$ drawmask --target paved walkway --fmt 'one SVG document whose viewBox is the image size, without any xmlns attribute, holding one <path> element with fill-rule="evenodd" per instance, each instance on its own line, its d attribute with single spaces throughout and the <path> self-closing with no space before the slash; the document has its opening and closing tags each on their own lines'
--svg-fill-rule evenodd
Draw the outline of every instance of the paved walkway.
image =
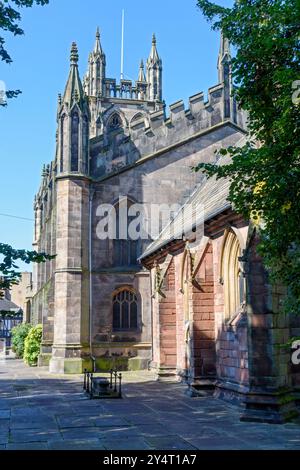
<svg viewBox="0 0 300 470">
<path fill-rule="evenodd" d="M 186 388 L 179 384 L 164 384 L 156 382 L 150 372 L 124 373 L 124 400 L 90 400 L 82 393 L 82 377 L 51 376 L 45 368 L 27 368 L 21 361 L 11 360 L 0 360 L 0 450 L 33 449 L 121 450 L 152 449 L 163 450 L 232 449 L 300 449 L 300 424 L 274 425 L 240 423 L 239 418 L 239 410 L 211 397 L 201 398 L 189 398 L 184 393 Z"/>
</svg>

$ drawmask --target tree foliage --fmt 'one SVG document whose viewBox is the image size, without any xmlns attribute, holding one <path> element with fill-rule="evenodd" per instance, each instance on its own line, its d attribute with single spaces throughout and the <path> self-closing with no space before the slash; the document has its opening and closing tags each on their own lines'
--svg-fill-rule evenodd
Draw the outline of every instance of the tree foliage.
<svg viewBox="0 0 300 470">
<path fill-rule="evenodd" d="M 23 358 L 24 354 L 25 345 L 25 341 L 29 333 L 32 328 L 32 325 L 23 323 L 11 329 L 12 337 L 12 350 L 16 353 L 16 357 L 19 358 Z"/>
<path fill-rule="evenodd" d="M 300 313 L 300 232 L 299 228 L 300 212 L 300 99 L 300 0 L 235 0 L 232 8 L 224 8 L 206 0 L 199 0 L 198 5 L 214 29 L 222 30 L 224 35 L 236 49 L 236 55 L 232 62 L 232 72 L 236 86 L 236 97 L 242 107 L 247 111 L 249 118 L 249 142 L 241 148 L 231 148 L 222 151 L 223 155 L 228 152 L 232 158 L 231 163 L 225 166 L 217 166 L 213 164 L 200 164 L 197 169 L 202 169 L 209 175 L 215 174 L 219 178 L 228 177 L 231 182 L 229 197 L 237 212 L 241 213 L 259 226 L 261 241 L 259 249 L 273 280 L 288 287 L 288 293 L 285 303 L 285 308 L 294 313 Z"/>
<path fill-rule="evenodd" d="M 28 8 L 33 6 L 34 4 L 39 5 L 44 5 L 49 3 L 49 0 L 2 0 L 0 3 L 0 30 L 11 33 L 15 36 L 19 36 L 24 34 L 23 30 L 20 26 L 21 16 L 20 12 L 21 8 Z M 5 43 L 5 39 L 1 34 L 0 39 L 0 56 L 1 60 L 8 64 L 12 63 L 12 59 L 6 48 Z M 10 90 L 6 91 L 6 98 L 12 98 L 17 96 L 22 92 L 19 90 Z M 6 104 L 6 100 L 0 100 L 0 105 L 5 106 Z"/>
<path fill-rule="evenodd" d="M 29 333 L 25 339 L 24 354 L 23 359 L 24 357 L 24 362 L 31 366 L 36 366 L 38 361 L 38 357 L 40 353 L 41 344 L 42 340 L 42 325 L 36 325 L 30 329 Z"/>
<path fill-rule="evenodd" d="M 6 244 L 0 243 L 0 298 L 2 295 L 1 291 L 5 289 L 10 289 L 12 285 L 15 285 L 19 283 L 21 276 L 21 274 L 16 261 L 21 261 L 27 264 L 34 263 L 41 263 L 54 258 L 56 256 L 52 256 L 45 253 L 39 253 L 35 251 L 21 250 L 14 249 L 10 245 Z"/>
</svg>

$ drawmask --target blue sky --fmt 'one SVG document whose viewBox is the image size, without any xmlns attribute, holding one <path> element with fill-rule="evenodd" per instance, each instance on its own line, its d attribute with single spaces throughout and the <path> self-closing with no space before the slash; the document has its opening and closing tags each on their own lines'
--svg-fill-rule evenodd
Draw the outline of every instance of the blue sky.
<svg viewBox="0 0 300 470">
<path fill-rule="evenodd" d="M 0 187 L 1 213 L 33 219 L 33 198 L 39 186 L 42 165 L 51 161 L 54 157 L 55 145 L 57 93 L 63 92 L 69 69 L 69 54 L 71 42 L 75 40 L 78 44 L 80 56 L 79 64 L 81 75 L 86 72 L 88 55 L 93 46 L 97 25 L 101 30 L 101 39 L 107 61 L 107 76 L 119 79 L 120 72 L 121 12 L 125 8 L 125 73 L 128 78 L 137 79 L 140 58 L 146 59 L 150 52 L 152 33 L 156 33 L 159 53 L 163 60 L 164 98 L 168 105 L 180 99 L 188 101 L 188 97 L 200 91 L 205 91 L 217 83 L 216 63 L 219 44 L 219 34 L 212 31 L 196 5 L 196 0 L 154 0 L 143 2 L 139 0 L 116 0 L 109 2 L 102 0 L 51 0 L 48 6 L 31 8 L 23 11 L 22 25 L 26 36 L 20 37 L 7 36 L 7 46 L 14 61 L 9 67 L 1 62 L 0 77 L 10 89 L 21 89 L 23 93 L 18 99 L 10 101 L 8 108 L 0 108 L 0 152 L 1 172 Z M 33 222 L 0 216 L 0 241 L 21 248 L 31 249 Z M 232 4 L 232 0 L 223 0 L 218 3 L 228 6 Z"/>
</svg>

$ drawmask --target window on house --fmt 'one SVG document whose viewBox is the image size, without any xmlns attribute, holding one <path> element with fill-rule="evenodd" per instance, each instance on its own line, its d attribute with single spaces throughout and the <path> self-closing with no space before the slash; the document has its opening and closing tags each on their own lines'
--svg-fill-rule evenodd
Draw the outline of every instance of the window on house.
<svg viewBox="0 0 300 470">
<path fill-rule="evenodd" d="M 138 303 L 136 294 L 132 291 L 128 289 L 125 289 L 120 291 L 113 296 L 113 330 L 130 330 L 137 329 L 138 325 L 138 321 L 137 317 L 138 311 Z"/>
<path fill-rule="evenodd" d="M 245 281 L 242 269 L 241 263 L 239 259 L 241 255 L 241 249 L 239 241 L 235 233 L 231 231 L 228 231 L 223 245 L 221 278 L 224 286 L 224 296 L 225 318 L 229 319 L 238 314 L 245 299 Z"/>
</svg>

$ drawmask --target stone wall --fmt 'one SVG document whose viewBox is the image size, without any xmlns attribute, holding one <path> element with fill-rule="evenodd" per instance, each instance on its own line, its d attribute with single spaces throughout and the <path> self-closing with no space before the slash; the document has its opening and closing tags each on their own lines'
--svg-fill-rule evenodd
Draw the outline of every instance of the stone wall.
<svg viewBox="0 0 300 470">
<path fill-rule="evenodd" d="M 150 159 L 146 159 L 130 169 L 94 184 L 91 189 L 95 192 L 93 199 L 93 225 L 92 229 L 93 263 L 93 272 L 114 268 L 113 257 L 113 245 L 107 240 L 99 240 L 97 233 L 97 225 L 101 219 L 97 214 L 98 208 L 104 204 L 116 204 L 120 198 L 125 196 L 134 202 L 141 203 L 150 217 L 152 204 L 176 204 L 180 206 L 185 203 L 193 191 L 196 185 L 202 178 L 201 174 L 192 172 L 190 168 L 200 162 L 210 162 L 215 160 L 215 151 L 223 147 L 233 145 L 241 138 L 241 134 L 229 125 L 197 138 L 185 145 L 181 146 Z M 139 245 L 139 254 L 143 252 L 151 241 L 150 237 Z"/>
<path fill-rule="evenodd" d="M 215 332 L 215 318 L 214 293 L 215 289 L 214 285 L 213 266 L 213 250 L 210 243 L 206 248 L 202 256 L 202 260 L 200 264 L 197 268 L 197 273 L 194 277 L 192 286 L 193 330 L 193 335 L 194 343 L 193 347 L 194 351 L 194 356 L 195 380 L 199 377 L 214 377 L 216 373 L 216 355 Z"/>
<path fill-rule="evenodd" d="M 159 339 L 160 355 L 160 373 L 165 369 L 168 371 L 173 370 L 175 373 L 177 364 L 177 343 L 178 325 L 176 319 L 176 299 L 174 295 L 175 293 L 175 270 L 174 261 L 172 261 L 168 269 L 168 271 L 165 277 L 162 289 L 162 295 L 159 296 L 159 313 L 160 335 Z"/>
<path fill-rule="evenodd" d="M 245 255 L 245 264 L 247 284 L 247 311 L 248 333 L 249 371 L 249 392 L 246 396 L 245 403 L 246 407 L 241 420 L 248 421 L 279 423 L 287 421 L 296 416 L 295 399 L 291 391 L 292 380 L 290 368 L 290 352 L 281 346 L 289 339 L 290 331 L 288 317 L 278 312 L 278 294 L 282 296 L 282 289 L 271 287 L 268 276 L 257 250 L 259 242 L 259 233 L 254 229 L 249 232 L 247 248 Z"/>
<path fill-rule="evenodd" d="M 174 369 L 176 360 L 176 372 L 178 377 L 196 382 L 205 379 L 217 380 L 219 393 L 225 396 L 224 389 L 228 390 L 228 396 L 233 392 L 245 392 L 249 383 L 248 368 L 248 328 L 246 316 L 242 314 L 238 315 L 232 315 L 227 321 L 224 316 L 224 287 L 220 280 L 220 266 L 225 227 L 230 221 L 240 232 L 241 241 L 246 240 L 247 232 L 247 224 L 243 223 L 239 217 L 228 214 L 206 230 L 211 235 L 204 244 L 190 245 L 182 241 L 161 254 L 156 259 L 160 270 L 165 276 L 160 292 L 156 292 L 153 303 L 154 344 L 153 356 L 154 360 L 153 364 L 161 375 L 161 369 L 171 365 L 166 358 L 164 341 L 170 342 L 172 337 L 173 359 L 172 365 Z M 176 348 L 174 349 L 175 335 L 169 334 L 174 325 L 165 321 L 175 317 L 162 315 L 162 311 L 167 313 L 176 312 Z M 173 260 L 165 273 L 165 267 L 169 256 L 173 256 Z M 152 276 L 155 276 L 156 269 L 152 268 Z"/>
<path fill-rule="evenodd" d="M 139 357 L 144 365 L 151 359 L 152 328 L 151 322 L 150 277 L 137 261 L 127 266 L 117 265 L 114 242 L 98 239 L 97 226 L 100 220 L 97 211 L 102 204 L 114 204 L 124 195 L 133 203 L 142 204 L 150 219 L 151 204 L 183 205 L 187 200 L 203 176 L 191 171 L 191 167 L 200 162 L 211 162 L 215 160 L 215 152 L 221 148 L 236 144 L 244 134 L 239 126 L 243 126 L 243 118 L 233 105 L 231 119 L 225 119 L 223 84 L 209 90 L 208 102 L 204 102 L 203 93 L 190 97 L 190 110 L 185 110 L 182 101 L 170 105 L 170 116 L 167 120 L 163 109 L 155 111 L 150 106 L 140 109 L 134 101 L 118 100 L 108 101 L 102 111 L 98 130 L 94 130 L 98 136 L 90 140 L 90 174 L 58 174 L 60 148 L 58 144 L 56 161 L 43 169 L 42 183 L 35 200 L 35 249 L 58 255 L 55 260 L 38 266 L 34 275 L 35 290 L 32 321 L 44 324 L 42 352 L 47 362 L 51 352 L 57 360 L 62 360 L 73 354 L 81 358 L 80 343 L 85 355 L 91 354 L 101 358 L 121 357 L 126 362 Z M 134 332 L 115 333 L 112 328 L 112 297 L 115 290 L 126 285 L 134 289 L 139 299 L 139 329 Z M 114 113 L 118 113 L 122 121 L 122 126 L 112 132 L 107 127 Z M 92 265 L 89 273 L 89 200 L 92 201 L 91 255 Z M 151 236 L 147 240 L 139 241 L 136 259 L 141 255 L 152 240 Z M 184 318 L 177 316 L 177 335 L 184 337 Z M 176 364 L 178 371 L 185 370 L 184 362 Z M 90 348 L 90 315 L 92 319 L 91 335 L 92 348 Z M 84 180 L 85 189 L 81 191 L 81 184 Z M 90 291 L 92 296 L 90 309 Z M 69 341 L 68 349 L 64 348 Z"/>
<path fill-rule="evenodd" d="M 205 378 L 214 378 L 216 368 L 215 345 L 214 296 L 212 245 L 208 246 L 202 256 L 196 272 L 192 275 L 191 252 L 184 249 L 184 242 L 182 242 L 182 248 L 165 257 L 161 258 L 159 262 L 159 275 L 161 279 L 161 286 L 156 290 L 153 300 L 153 322 L 154 328 L 153 361 L 152 365 L 157 371 L 160 378 L 170 374 L 177 375 L 178 379 L 191 382 Z M 153 269 L 152 276 L 157 276 L 157 269 Z M 172 261 L 168 260 L 171 255 Z"/>
<path fill-rule="evenodd" d="M 246 316 L 241 313 L 237 315 L 233 311 L 230 318 L 226 319 L 224 309 L 224 286 L 221 281 L 220 276 L 220 268 L 224 235 L 224 228 L 229 220 L 225 217 L 214 224 L 209 230 L 210 233 L 213 238 L 214 276 L 215 296 L 214 295 L 216 348 L 216 359 L 217 385 L 216 394 L 230 400 L 241 399 L 239 393 L 245 393 L 248 389 L 249 383 L 248 360 L 248 326 Z M 231 223 L 239 230 L 241 242 L 241 249 L 243 250 L 245 246 L 248 226 L 238 218 L 231 216 Z"/>
<path fill-rule="evenodd" d="M 11 301 L 21 308 L 23 312 L 25 318 L 26 310 L 26 305 L 28 293 L 28 287 L 30 291 L 32 280 L 32 273 L 30 272 L 23 272 L 22 275 L 20 282 L 16 285 L 12 286 L 10 291 L 11 293 Z"/>
<path fill-rule="evenodd" d="M 163 378 L 167 370 L 179 380 L 185 380 L 195 388 L 207 386 L 208 379 L 215 384 L 215 396 L 243 405 L 242 420 L 282 423 L 296 416 L 295 398 L 291 390 L 299 390 L 299 372 L 291 366 L 290 351 L 282 347 L 296 330 L 299 324 L 280 311 L 280 302 L 285 292 L 282 287 L 271 286 L 257 249 L 259 234 L 230 209 L 205 223 L 205 237 L 196 246 L 192 240 L 171 241 L 158 251 L 142 260 L 152 273 L 154 289 L 152 304 L 154 337 L 153 342 L 153 368 L 157 370 L 158 377 Z M 228 227 L 234 232 L 240 247 L 239 261 L 246 279 L 246 295 L 240 307 L 226 316 L 225 307 L 226 295 L 232 295 L 231 285 L 225 284 L 221 269 Z"/>
<path fill-rule="evenodd" d="M 129 106 L 116 106 L 104 113 L 103 134 L 91 141 L 91 153 L 92 157 L 91 168 L 91 173 L 94 178 L 100 178 L 114 171 L 133 164 L 142 158 L 145 158 L 158 152 L 188 140 L 205 131 L 216 127 L 226 121 L 224 110 L 224 85 L 218 85 L 209 89 L 207 102 L 204 101 L 204 93 L 199 93 L 189 98 L 189 109 L 185 110 L 183 100 L 169 106 L 169 115 L 167 119 L 164 108 L 151 113 L 140 110 L 142 117 L 129 124 L 135 113 Z M 105 133 L 105 125 L 113 112 L 118 112 L 123 120 L 123 125 L 118 132 Z M 232 101 L 230 121 L 237 124 L 240 128 L 245 128 L 245 115 L 240 111 L 235 111 L 235 105 Z"/>
<path fill-rule="evenodd" d="M 102 273 L 94 273 L 92 279 L 93 290 L 92 321 L 93 326 L 92 330 L 93 338 L 93 354 L 98 358 L 112 358 L 112 362 L 117 358 L 122 358 L 124 367 L 129 368 L 139 361 L 147 368 L 151 357 L 151 348 L 152 334 L 150 308 L 150 282 L 149 273 L 145 272 L 128 273 L 116 272 L 104 272 Z M 138 301 L 138 327 L 136 330 L 122 331 L 113 331 L 113 294 L 120 288 L 128 287 L 136 293 Z"/>
<path fill-rule="evenodd" d="M 146 278 L 140 265 L 120 267 L 114 261 L 114 244 L 108 240 L 100 240 L 97 236 L 97 226 L 100 220 L 97 211 L 101 204 L 115 204 L 120 196 L 125 196 L 132 201 L 140 203 L 150 212 L 151 204 L 175 204 L 182 205 L 187 199 L 202 176 L 191 172 L 191 167 L 200 161 L 213 161 L 215 157 L 215 150 L 224 146 L 232 145 L 240 139 L 241 135 L 232 125 L 226 125 L 220 128 L 205 134 L 187 143 L 154 158 L 145 159 L 138 165 L 116 175 L 93 184 L 91 191 L 94 191 L 93 204 L 92 246 L 93 278 L 93 348 L 97 355 L 121 354 L 121 340 L 117 346 L 112 339 L 112 295 L 116 288 L 126 285 L 132 286 L 143 301 L 143 329 L 133 338 L 131 333 L 124 332 L 123 337 L 124 348 L 123 355 L 127 355 L 128 351 L 134 355 L 134 342 L 129 340 L 129 346 L 124 340 L 133 339 L 147 345 L 150 360 L 151 331 L 150 280 Z M 139 255 L 143 252 L 152 240 L 142 240 L 139 246 Z"/>
</svg>

